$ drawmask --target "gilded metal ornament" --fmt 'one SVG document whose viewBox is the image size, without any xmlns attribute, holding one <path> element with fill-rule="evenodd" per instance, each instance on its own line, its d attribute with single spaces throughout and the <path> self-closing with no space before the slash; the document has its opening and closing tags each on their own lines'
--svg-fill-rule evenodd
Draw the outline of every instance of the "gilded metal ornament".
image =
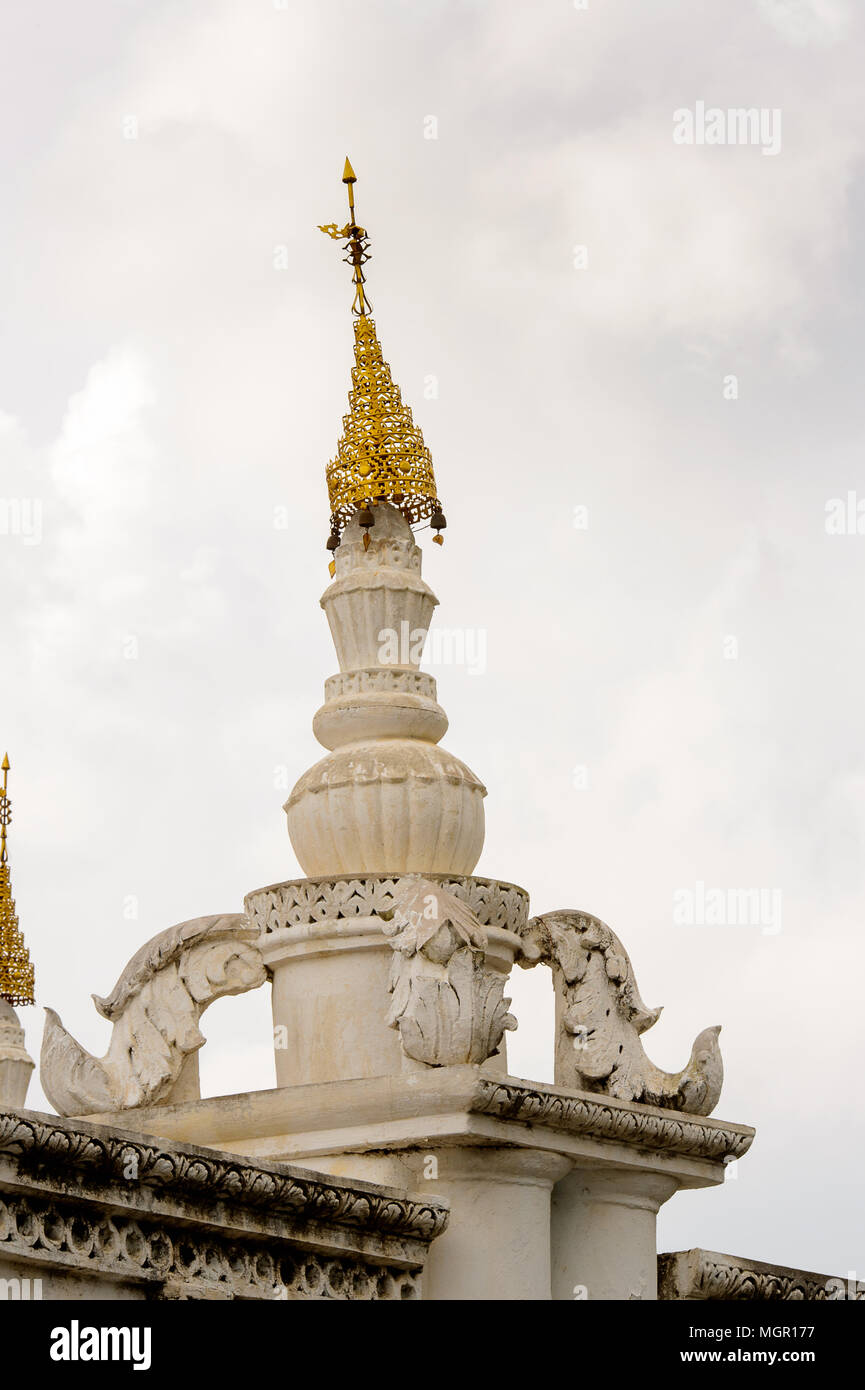
<svg viewBox="0 0 865 1390">
<path fill-rule="evenodd" d="M 438 533 L 447 525 L 438 500 L 431 456 L 419 427 L 413 421 L 410 408 L 404 405 L 380 346 L 374 321 L 369 316 L 371 303 L 366 293 L 363 266 L 370 257 L 368 233 L 356 223 L 353 186 L 357 179 L 347 158 L 343 177 L 348 189 L 350 220 L 340 229 L 335 223 L 319 226 L 327 235 L 344 243 L 345 261 L 352 266 L 355 292 L 352 311 L 355 316 L 354 359 L 348 414 L 343 417 L 343 433 L 337 447 L 337 456 L 327 465 L 326 474 L 331 510 L 331 532 L 327 548 L 335 549 L 343 528 L 359 508 L 370 518 L 360 522 L 365 526 L 374 525 L 374 506 L 385 501 L 399 508 L 412 525 L 427 519 Z"/>
<path fill-rule="evenodd" d="M 0 788 L 0 997 L 13 1006 L 30 1005 L 34 1004 L 34 969 L 20 929 L 11 888 L 11 873 L 8 860 L 7 831 L 12 818 L 7 786 L 10 765 L 7 753 L 2 762 L 3 784 Z"/>
</svg>

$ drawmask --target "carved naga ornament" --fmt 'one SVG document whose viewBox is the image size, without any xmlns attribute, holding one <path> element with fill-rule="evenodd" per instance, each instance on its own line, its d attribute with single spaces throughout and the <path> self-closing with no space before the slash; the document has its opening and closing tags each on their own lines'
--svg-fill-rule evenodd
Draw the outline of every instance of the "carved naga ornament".
<svg viewBox="0 0 865 1390">
<path fill-rule="evenodd" d="M 552 969 L 556 994 L 556 1035 L 555 1082 L 559 1085 L 697 1115 L 709 1115 L 719 1101 L 723 1080 L 723 1067 L 718 1038 L 720 1025 L 704 1029 L 696 1038 L 688 1065 L 678 1073 L 666 1073 L 654 1065 L 645 1054 L 640 1035 L 656 1022 L 662 1009 L 648 1009 L 641 1000 L 629 956 L 613 931 L 597 918 L 575 911 L 561 910 L 533 918 L 529 924 L 529 938 Z"/>
<path fill-rule="evenodd" d="M 46 1094 L 60 1115 L 82 1115 L 137 1107 L 162 1101 L 176 1083 L 186 1060 L 206 1042 L 198 1026 L 205 1008 L 219 997 L 243 993 L 264 983 L 266 972 L 256 941 L 259 933 L 242 913 L 194 918 L 156 935 L 133 956 L 108 998 L 93 996 L 97 1011 L 114 1025 L 109 1050 L 101 1060 L 93 1057 L 65 1030 L 57 1013 L 48 1007 L 41 1055 L 41 1081 Z"/>
</svg>

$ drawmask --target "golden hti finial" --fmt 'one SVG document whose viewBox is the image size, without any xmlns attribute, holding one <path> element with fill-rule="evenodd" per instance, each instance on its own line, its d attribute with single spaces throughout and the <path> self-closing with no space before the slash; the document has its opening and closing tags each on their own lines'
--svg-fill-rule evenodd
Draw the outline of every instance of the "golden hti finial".
<svg viewBox="0 0 865 1390">
<path fill-rule="evenodd" d="M 374 524 L 374 506 L 386 502 L 398 507 L 412 526 L 428 518 L 436 533 L 435 542 L 442 545 L 446 521 L 438 499 L 431 455 L 408 407 L 402 403 L 400 391 L 392 379 L 389 365 L 384 360 L 373 320 L 368 316 L 372 305 L 366 293 L 363 266 L 370 258 L 368 233 L 356 223 L 354 196 L 355 173 L 347 157 L 342 178 L 348 190 L 350 220 L 340 229 L 335 222 L 318 228 L 335 240 L 344 241 L 345 261 L 353 266 L 355 338 L 349 413 L 343 417 L 343 434 L 338 444 L 337 457 L 329 463 L 326 472 L 331 509 L 331 529 L 326 546 L 331 552 L 338 548 L 343 527 L 356 513 L 364 532 L 364 546 L 369 547 L 369 528 Z M 335 566 L 331 560 L 330 571 L 333 575 Z"/>
<path fill-rule="evenodd" d="M 319 229 L 333 239 L 344 241 L 345 262 L 352 265 L 355 290 L 352 312 L 359 317 L 365 316 L 372 306 L 364 291 L 365 279 L 362 267 L 370 259 L 371 254 L 368 250 L 369 240 L 366 230 L 356 223 L 353 186 L 356 181 L 356 177 L 348 157 L 346 157 L 342 181 L 347 185 L 350 219 L 341 230 L 336 223 L 319 225 Z"/>
<path fill-rule="evenodd" d="M 2 760 L 3 783 L 0 789 L 0 997 L 13 1006 L 32 1005 L 34 1001 L 34 969 L 21 933 L 11 891 L 11 878 L 8 858 L 7 831 L 12 819 L 8 787 L 9 759 L 7 753 Z"/>
</svg>

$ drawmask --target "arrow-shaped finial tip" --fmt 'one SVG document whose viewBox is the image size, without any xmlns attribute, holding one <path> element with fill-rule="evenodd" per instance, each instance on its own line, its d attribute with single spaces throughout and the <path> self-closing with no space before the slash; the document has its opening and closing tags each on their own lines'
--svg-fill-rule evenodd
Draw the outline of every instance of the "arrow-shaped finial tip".
<svg viewBox="0 0 865 1390">
<path fill-rule="evenodd" d="M 349 159 L 346 157 L 342 181 L 348 184 L 352 183 L 356 181 L 356 176 Z"/>
<path fill-rule="evenodd" d="M 7 771 L 10 769 L 10 764 L 7 751 L 4 756 L 0 769 Z"/>
</svg>

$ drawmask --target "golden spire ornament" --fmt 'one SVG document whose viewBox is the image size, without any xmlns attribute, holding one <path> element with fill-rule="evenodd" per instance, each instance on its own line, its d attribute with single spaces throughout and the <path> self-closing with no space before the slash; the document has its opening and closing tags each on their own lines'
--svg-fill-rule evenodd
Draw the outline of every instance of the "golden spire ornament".
<svg viewBox="0 0 865 1390">
<path fill-rule="evenodd" d="M 367 548 L 376 504 L 389 503 L 398 508 L 412 526 L 428 518 L 436 531 L 435 542 L 442 545 L 446 521 L 438 499 L 431 456 L 409 408 L 402 403 L 399 387 L 393 382 L 389 365 L 384 360 L 370 311 L 372 306 L 365 289 L 364 265 L 370 258 L 368 233 L 355 219 L 354 184 L 357 178 L 347 157 L 342 178 L 348 190 L 350 220 L 340 229 L 334 222 L 318 229 L 344 243 L 345 261 L 351 265 L 355 290 L 353 304 L 355 344 L 348 414 L 343 417 L 343 431 L 335 457 L 327 466 L 326 473 L 331 510 L 331 528 L 326 547 L 332 552 L 338 547 L 343 526 L 357 513 L 360 525 L 365 528 L 364 543 Z"/>
<path fill-rule="evenodd" d="M 21 933 L 11 891 L 11 879 L 7 845 L 7 830 L 12 818 L 7 786 L 10 764 L 7 753 L 2 761 L 3 783 L 0 792 L 0 999 L 5 999 L 12 1007 L 34 1004 L 34 969 Z"/>
</svg>

